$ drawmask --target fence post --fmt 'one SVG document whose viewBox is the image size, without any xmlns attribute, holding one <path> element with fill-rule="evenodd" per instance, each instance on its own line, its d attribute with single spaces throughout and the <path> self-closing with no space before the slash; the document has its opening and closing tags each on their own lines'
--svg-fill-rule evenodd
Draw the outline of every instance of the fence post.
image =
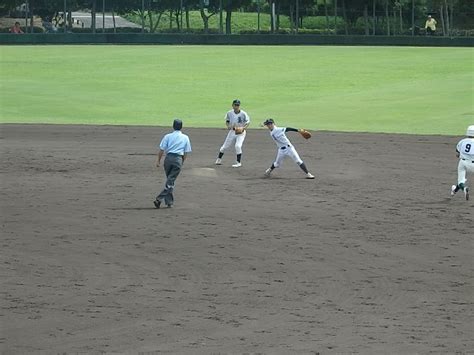
<svg viewBox="0 0 474 355">
<path fill-rule="evenodd" d="M 144 10 L 145 6 L 144 4 L 144 0 L 142 0 L 141 5 L 141 9 L 142 9 L 141 13 L 142 27 L 142 31 L 140 32 L 144 33 L 144 25 L 145 27 L 144 20 Z"/>
<path fill-rule="evenodd" d="M 64 7 L 63 10 L 63 32 L 66 33 L 67 31 L 67 14 L 66 16 L 67 10 L 67 0 L 64 0 L 63 7 Z"/>
</svg>

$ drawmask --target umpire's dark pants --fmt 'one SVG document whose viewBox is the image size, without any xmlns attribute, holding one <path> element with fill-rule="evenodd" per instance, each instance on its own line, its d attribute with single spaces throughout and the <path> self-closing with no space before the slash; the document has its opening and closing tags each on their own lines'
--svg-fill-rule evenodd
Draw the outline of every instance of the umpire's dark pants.
<svg viewBox="0 0 474 355">
<path fill-rule="evenodd" d="M 158 200 L 165 203 L 168 206 L 172 206 L 174 202 L 173 189 L 174 191 L 175 181 L 179 174 L 181 170 L 183 162 L 183 156 L 176 154 L 170 153 L 166 155 L 164 162 L 164 168 L 167 179 L 166 182 L 165 187 L 156 198 Z"/>
</svg>

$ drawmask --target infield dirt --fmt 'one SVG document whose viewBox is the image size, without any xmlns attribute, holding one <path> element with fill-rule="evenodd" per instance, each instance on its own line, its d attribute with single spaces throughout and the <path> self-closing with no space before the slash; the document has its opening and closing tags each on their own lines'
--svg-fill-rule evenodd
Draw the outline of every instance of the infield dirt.
<svg viewBox="0 0 474 355">
<path fill-rule="evenodd" d="M 42 352 L 46 353 L 157 352 L 188 354 L 229 353 L 467 353 L 474 349 L 472 316 L 473 308 L 473 241 L 474 199 L 465 202 L 463 195 L 449 196 L 450 187 L 456 180 L 455 145 L 460 137 L 317 132 L 306 142 L 298 134 L 287 134 L 316 179 L 308 181 L 290 159 L 268 179 L 262 176 L 277 152 L 266 129 L 249 130 L 244 147 L 243 168 L 233 169 L 234 152 L 227 152 L 222 167 L 213 165 L 226 130 L 183 128 L 190 137 L 194 149 L 177 181 L 174 208 L 156 210 L 151 202 L 164 185 L 164 171 L 155 167 L 156 145 L 169 128 L 155 127 L 21 125 L 1 125 L 1 187 L 2 213 L 0 350 L 5 353 Z"/>
</svg>

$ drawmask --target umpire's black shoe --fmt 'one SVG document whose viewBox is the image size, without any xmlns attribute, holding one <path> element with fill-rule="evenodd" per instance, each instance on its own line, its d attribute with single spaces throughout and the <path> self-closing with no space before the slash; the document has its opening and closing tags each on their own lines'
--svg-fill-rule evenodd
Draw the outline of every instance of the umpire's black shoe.
<svg viewBox="0 0 474 355">
<path fill-rule="evenodd" d="M 159 209 L 161 205 L 161 201 L 157 200 L 154 200 L 153 202 L 155 206 L 155 208 Z"/>
</svg>

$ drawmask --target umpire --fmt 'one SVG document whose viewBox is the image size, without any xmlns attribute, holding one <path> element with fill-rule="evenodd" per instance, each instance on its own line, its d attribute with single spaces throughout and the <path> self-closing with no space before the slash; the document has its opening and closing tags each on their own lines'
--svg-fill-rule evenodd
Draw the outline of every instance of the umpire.
<svg viewBox="0 0 474 355">
<path fill-rule="evenodd" d="M 156 166 L 160 167 L 161 160 L 164 154 L 166 154 L 164 162 L 164 169 L 166 176 L 166 182 L 165 187 L 156 198 L 154 202 L 155 207 L 159 209 L 163 201 L 168 207 L 172 207 L 174 200 L 173 192 L 176 178 L 178 177 L 187 154 L 191 152 L 191 146 L 189 137 L 181 132 L 183 122 L 179 119 L 175 119 L 173 122 L 173 132 L 165 135 L 162 140 L 159 146 L 160 149 L 158 153 Z"/>
</svg>

